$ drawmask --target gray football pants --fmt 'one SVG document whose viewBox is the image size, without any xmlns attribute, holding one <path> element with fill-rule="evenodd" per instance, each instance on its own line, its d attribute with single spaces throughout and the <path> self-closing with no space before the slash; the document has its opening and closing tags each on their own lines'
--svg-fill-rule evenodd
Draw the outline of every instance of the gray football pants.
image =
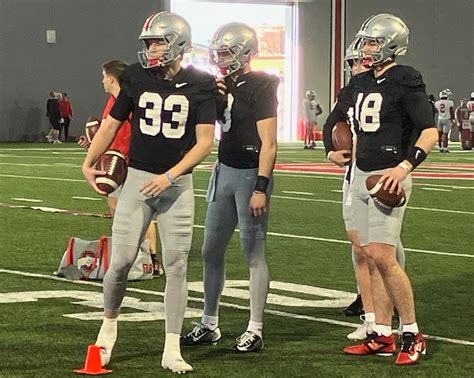
<svg viewBox="0 0 474 378">
<path fill-rule="evenodd" d="M 145 183 L 155 176 L 151 173 L 129 168 L 127 178 L 119 198 L 112 229 L 112 253 L 110 265 L 104 278 L 104 309 L 118 313 L 127 287 L 127 276 L 137 255 L 139 246 L 155 213 L 161 242 L 163 265 L 166 275 L 166 283 L 164 300 L 166 315 L 166 332 L 180 334 L 187 303 L 187 283 L 186 278 L 188 254 L 191 246 L 194 216 L 194 199 L 192 174 L 182 176 L 168 189 L 156 197 L 148 199 L 139 191 Z"/>
<path fill-rule="evenodd" d="M 208 193 L 214 193 L 209 199 L 205 223 L 205 232 L 202 253 L 204 264 L 203 272 L 204 280 L 204 314 L 210 316 L 218 316 L 219 303 L 225 281 L 225 266 L 224 257 L 225 251 L 236 226 L 238 225 L 240 232 L 240 242 L 250 273 L 249 287 L 250 295 L 250 320 L 256 322 L 263 322 L 263 315 L 269 287 L 269 273 L 265 255 L 265 242 L 268 223 L 268 212 L 260 217 L 253 217 L 250 212 L 249 202 L 254 189 L 259 169 L 237 169 L 218 163 L 210 182 Z M 267 191 L 267 201 L 269 201 L 273 183 L 272 180 Z"/>
</svg>

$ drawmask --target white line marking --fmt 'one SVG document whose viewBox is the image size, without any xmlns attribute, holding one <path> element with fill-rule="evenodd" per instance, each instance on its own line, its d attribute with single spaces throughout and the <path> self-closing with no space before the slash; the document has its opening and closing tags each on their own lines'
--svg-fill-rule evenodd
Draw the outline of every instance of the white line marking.
<svg viewBox="0 0 474 378">
<path fill-rule="evenodd" d="M 449 189 L 437 188 L 422 187 L 419 189 L 429 191 L 448 192 L 452 192 L 453 191 Z"/>
<path fill-rule="evenodd" d="M 74 196 L 70 198 L 75 199 L 82 200 L 95 201 L 103 201 L 103 199 L 101 198 L 85 197 L 78 196 Z"/>
<path fill-rule="evenodd" d="M 85 184 L 85 180 L 75 179 L 57 178 L 45 177 L 25 176 L 6 174 L 0 174 L 0 177 L 16 178 L 31 179 L 54 181 L 77 182 L 81 182 Z M 407 206 L 408 209 L 428 211 L 434 212 L 447 213 L 459 214 L 474 215 L 474 212 L 455 210 L 432 208 L 409 206 Z M 290 200 L 303 201 L 317 202 L 330 203 L 341 204 L 341 201 L 333 200 L 318 199 L 302 198 L 286 196 L 272 195 L 272 198 L 286 199 Z M 200 197 L 206 197 L 204 196 L 194 195 Z"/>
<path fill-rule="evenodd" d="M 341 190 L 331 190 L 331 192 L 338 193 L 343 193 L 343 191 Z"/>
<path fill-rule="evenodd" d="M 317 322 L 354 328 L 360 326 L 360 324 L 347 322 L 324 318 L 320 318 L 311 316 L 292 313 L 274 310 L 265 309 L 266 313 L 278 316 L 295 319 L 307 320 Z M 97 282 L 85 281 L 70 281 L 64 278 L 42 274 L 25 272 L 13 270 L 0 269 L 0 273 L 4 273 L 36 278 L 46 279 L 74 284 L 98 287 L 102 288 L 102 284 Z M 449 338 L 438 336 L 432 336 L 424 334 L 425 337 L 431 339 L 456 344 L 470 346 L 474 346 L 474 342 L 465 340 Z M 164 297 L 164 292 L 133 288 L 127 288 L 127 291 L 137 293 L 150 295 Z M 251 307 L 232 304 L 230 303 L 220 302 L 220 306 L 249 311 Z M 203 298 L 193 297 L 188 296 L 188 300 L 201 303 L 204 303 Z"/>
<path fill-rule="evenodd" d="M 10 198 L 13 200 L 18 201 L 29 202 L 36 203 L 40 203 L 44 201 L 42 200 L 36 199 L 20 198 Z"/>
<path fill-rule="evenodd" d="M 282 191 L 282 193 L 290 194 L 301 195 L 305 195 L 312 196 L 315 194 L 313 193 L 306 192 L 292 191 Z"/>
</svg>

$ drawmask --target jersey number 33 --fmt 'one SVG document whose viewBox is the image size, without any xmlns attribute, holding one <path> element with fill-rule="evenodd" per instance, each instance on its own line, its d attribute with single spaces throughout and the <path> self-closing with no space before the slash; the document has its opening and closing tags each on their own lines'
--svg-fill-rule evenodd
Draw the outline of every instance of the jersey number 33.
<svg viewBox="0 0 474 378">
<path fill-rule="evenodd" d="M 161 132 L 165 138 L 177 139 L 181 138 L 184 134 L 189 111 L 189 101 L 184 95 L 171 95 L 164 99 L 158 93 L 148 92 L 144 92 L 140 97 L 138 106 L 145 110 L 144 118 L 140 118 L 140 129 L 145 135 L 156 136 Z M 171 112 L 171 122 L 165 122 L 162 118 L 163 112 Z"/>
</svg>

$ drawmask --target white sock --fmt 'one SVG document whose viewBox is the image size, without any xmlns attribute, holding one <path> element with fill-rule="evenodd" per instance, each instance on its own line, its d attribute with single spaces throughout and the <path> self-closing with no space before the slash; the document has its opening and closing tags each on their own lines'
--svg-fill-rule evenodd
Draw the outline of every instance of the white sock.
<svg viewBox="0 0 474 378">
<path fill-rule="evenodd" d="M 392 330 L 390 325 L 387 325 L 375 324 L 374 328 L 373 328 L 375 332 L 379 335 L 382 335 L 388 337 L 392 335 Z"/>
<path fill-rule="evenodd" d="M 117 318 L 112 319 L 104 317 L 97 339 L 95 344 L 99 346 L 106 347 L 110 352 L 114 345 L 117 337 L 117 324 L 118 326 Z"/>
<path fill-rule="evenodd" d="M 201 323 L 211 330 L 212 331 L 214 331 L 218 326 L 218 321 L 219 317 L 217 316 L 209 316 L 205 314 L 202 315 Z"/>
<path fill-rule="evenodd" d="M 365 312 L 365 322 L 375 323 L 375 313 L 371 312 L 367 312 L 366 314 Z"/>
<path fill-rule="evenodd" d="M 260 337 L 261 338 L 263 337 L 262 333 L 263 329 L 263 324 L 264 323 L 260 322 L 249 321 L 247 329 L 247 331 L 250 331 L 254 333 Z"/>
<path fill-rule="evenodd" d="M 416 322 L 406 325 L 404 323 L 402 326 L 402 332 L 410 332 L 416 335 L 417 333 L 418 335 L 419 331 L 418 326 Z"/>
<path fill-rule="evenodd" d="M 170 333 L 166 333 L 165 338 L 164 353 L 171 353 L 179 355 L 179 357 L 181 357 L 180 350 L 180 335 L 178 334 Z"/>
</svg>

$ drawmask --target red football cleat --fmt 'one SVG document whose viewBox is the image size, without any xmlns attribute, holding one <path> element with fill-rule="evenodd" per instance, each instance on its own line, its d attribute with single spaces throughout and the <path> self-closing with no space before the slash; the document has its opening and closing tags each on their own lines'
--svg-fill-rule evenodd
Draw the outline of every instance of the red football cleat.
<svg viewBox="0 0 474 378">
<path fill-rule="evenodd" d="M 416 334 L 416 335 L 410 332 L 404 332 L 402 336 L 402 346 L 395 363 L 398 365 L 410 365 L 418 363 L 421 358 L 421 355 L 426 355 L 426 343 L 424 338 L 421 333 Z"/>
<path fill-rule="evenodd" d="M 393 354 L 396 350 L 396 340 L 394 335 L 388 336 L 390 337 L 380 335 L 380 336 L 375 333 L 372 333 L 360 344 L 349 346 L 343 349 L 344 353 L 352 355 L 371 355 L 375 354 L 383 356 L 389 356 Z"/>
</svg>

